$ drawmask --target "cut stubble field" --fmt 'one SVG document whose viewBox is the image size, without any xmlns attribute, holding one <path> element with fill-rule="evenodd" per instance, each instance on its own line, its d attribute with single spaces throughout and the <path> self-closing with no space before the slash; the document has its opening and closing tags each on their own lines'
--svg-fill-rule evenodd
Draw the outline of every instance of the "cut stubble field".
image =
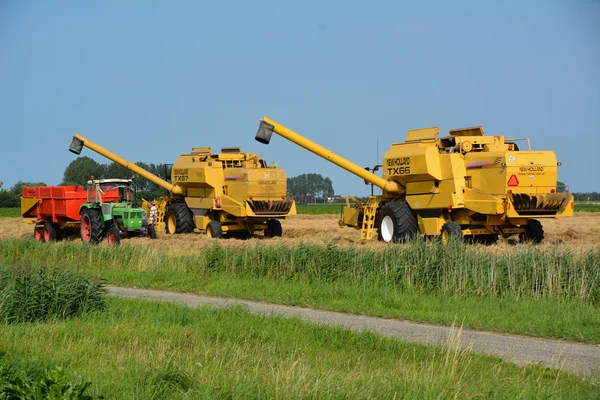
<svg viewBox="0 0 600 400">
<path fill-rule="evenodd" d="M 282 221 L 283 237 L 272 240 L 258 236 L 249 240 L 228 239 L 219 241 L 219 245 L 239 247 L 259 245 L 264 246 L 275 244 L 283 244 L 293 246 L 301 242 L 305 244 L 347 246 L 357 246 L 370 249 L 383 249 L 389 245 L 376 240 L 368 241 L 360 241 L 360 231 L 347 227 L 338 227 L 339 216 L 330 214 L 314 215 L 303 214 L 294 216 Z M 538 247 L 542 250 L 558 247 L 574 250 L 584 250 L 600 245 L 600 213 L 592 213 L 582 212 L 568 218 L 542 220 L 546 238 L 545 243 Z M 159 240 L 153 241 L 143 238 L 133 238 L 123 242 L 128 244 L 175 251 L 195 250 L 201 247 L 213 245 L 215 241 L 201 234 L 171 235 L 159 232 L 158 236 Z M 33 225 L 27 224 L 23 218 L 13 217 L 0 218 L 0 240 L 26 238 L 33 236 Z M 520 247 L 514 246 L 505 241 L 501 241 L 498 245 L 487 247 L 486 251 L 514 251 Z"/>
</svg>

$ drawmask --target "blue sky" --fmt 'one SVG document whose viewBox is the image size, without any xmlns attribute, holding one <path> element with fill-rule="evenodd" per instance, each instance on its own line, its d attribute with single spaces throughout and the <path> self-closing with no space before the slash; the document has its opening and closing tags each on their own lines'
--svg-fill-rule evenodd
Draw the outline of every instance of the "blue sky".
<svg viewBox="0 0 600 400">
<path fill-rule="evenodd" d="M 408 129 L 438 125 L 444 133 L 453 128 L 482 125 L 487 133 L 531 138 L 534 149 L 553 149 L 562 163 L 559 179 L 569 184 L 572 191 L 600 191 L 600 1 L 407 2 L 303 1 L 154 2 L 148 1 L 0 1 L 0 132 L 3 150 L 0 159 L 0 178 L 6 189 L 19 180 L 58 184 L 67 165 L 75 158 L 66 150 L 75 131 L 129 159 L 149 163 L 174 163 L 178 155 L 198 146 L 226 147 L 239 146 L 277 163 L 291 176 L 314 171 L 332 178 L 336 194 L 369 194 L 362 180 L 277 136 L 268 147 L 253 141 L 260 117 L 266 115 L 363 166 L 377 164 L 377 140 L 380 158 L 391 143 L 403 141 Z M 108 160 L 85 150 L 84 154 L 106 164 Z"/>
</svg>

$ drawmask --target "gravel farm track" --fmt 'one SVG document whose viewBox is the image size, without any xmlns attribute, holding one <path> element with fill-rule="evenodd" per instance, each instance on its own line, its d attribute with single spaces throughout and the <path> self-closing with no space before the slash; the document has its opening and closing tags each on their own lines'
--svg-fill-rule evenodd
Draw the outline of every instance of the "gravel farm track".
<svg viewBox="0 0 600 400">
<path fill-rule="evenodd" d="M 400 337 L 409 341 L 424 343 L 448 344 L 456 334 L 448 328 L 431 325 L 360 316 L 238 300 L 175 293 L 113 287 L 110 291 L 115 295 L 130 297 L 142 297 L 177 302 L 192 306 L 201 304 L 220 306 L 238 304 L 246 307 L 252 312 L 262 314 L 276 314 L 300 317 L 313 322 L 346 326 L 352 329 L 367 329 L 386 335 Z M 465 330 L 461 330 L 461 342 L 476 351 L 495 355 L 518 364 L 539 363 L 546 366 L 552 366 L 598 379 L 598 367 L 600 363 L 600 346 L 544 339 L 526 338 L 520 336 Z M 337 223 L 339 215 L 298 215 L 282 222 L 284 238 L 266 239 L 259 236 L 248 240 L 226 239 L 220 241 L 221 246 L 253 247 L 257 245 L 283 245 L 293 246 L 298 243 L 322 245 L 355 246 L 372 249 L 383 248 L 386 244 L 375 241 L 361 242 L 359 231 L 349 228 L 340 228 Z M 567 248 L 574 252 L 600 248 L 600 213 L 579 212 L 570 218 L 542 220 L 546 236 L 545 243 L 539 246 L 540 250 L 550 250 L 556 246 Z M 141 246 L 178 252 L 191 252 L 212 244 L 214 240 L 200 234 L 170 235 L 159 233 L 157 241 L 144 238 L 134 238 L 121 242 L 136 246 Z M 14 238 L 32 238 L 33 228 L 21 218 L 0 218 L 0 240 Z M 503 241 L 495 245 L 486 247 L 480 246 L 482 251 L 499 252 L 514 251 L 521 245 Z M 109 246 L 104 241 L 100 246 Z"/>
</svg>

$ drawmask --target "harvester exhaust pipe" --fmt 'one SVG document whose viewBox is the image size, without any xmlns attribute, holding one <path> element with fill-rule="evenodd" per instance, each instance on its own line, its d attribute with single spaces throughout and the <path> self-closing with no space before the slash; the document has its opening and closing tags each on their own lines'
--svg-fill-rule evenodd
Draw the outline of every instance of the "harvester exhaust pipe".
<svg viewBox="0 0 600 400">
<path fill-rule="evenodd" d="M 403 188 L 397 183 L 383 178 L 372 173 L 316 143 L 264 116 L 260 122 L 259 128 L 255 138 L 259 142 L 265 144 L 269 144 L 273 132 L 274 132 L 296 144 L 333 163 L 350 172 L 379 187 L 388 193 L 392 194 L 401 193 Z"/>
<path fill-rule="evenodd" d="M 69 147 L 69 151 L 77 155 L 80 155 L 84 145 L 84 141 L 74 136 L 71 144 Z"/>
</svg>

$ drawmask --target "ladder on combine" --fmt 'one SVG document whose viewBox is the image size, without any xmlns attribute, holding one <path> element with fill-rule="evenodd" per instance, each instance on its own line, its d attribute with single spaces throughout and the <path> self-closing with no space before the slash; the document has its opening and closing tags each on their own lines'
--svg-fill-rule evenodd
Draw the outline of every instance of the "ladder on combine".
<svg viewBox="0 0 600 400">
<path fill-rule="evenodd" d="M 374 232 L 376 228 L 375 226 L 376 212 L 379 207 L 379 202 L 377 198 L 373 196 L 369 198 L 369 200 L 363 207 L 363 216 L 361 234 L 361 240 L 372 240 Z"/>
</svg>

